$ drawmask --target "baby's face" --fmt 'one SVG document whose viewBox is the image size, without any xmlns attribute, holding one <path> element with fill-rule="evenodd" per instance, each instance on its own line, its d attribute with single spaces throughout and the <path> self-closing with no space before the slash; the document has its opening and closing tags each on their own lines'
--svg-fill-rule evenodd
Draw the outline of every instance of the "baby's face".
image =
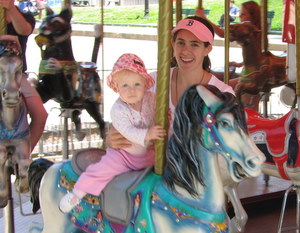
<svg viewBox="0 0 300 233">
<path fill-rule="evenodd" d="M 134 72 L 129 71 L 131 72 L 123 72 L 117 75 L 115 79 L 116 84 L 121 98 L 122 98 L 122 100 L 129 104 L 135 104 L 140 102 L 143 98 L 146 88 L 145 78 L 142 76 Z"/>
</svg>

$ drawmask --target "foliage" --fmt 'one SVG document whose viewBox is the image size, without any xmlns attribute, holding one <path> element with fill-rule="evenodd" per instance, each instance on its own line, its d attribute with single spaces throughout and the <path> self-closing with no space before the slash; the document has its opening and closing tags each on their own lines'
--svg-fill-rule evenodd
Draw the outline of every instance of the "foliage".
<svg viewBox="0 0 300 233">
<path fill-rule="evenodd" d="M 158 19 L 158 4 L 150 4 L 149 7 L 149 17 L 145 17 L 145 5 L 131 6 L 104 6 L 104 24 L 124 24 L 135 25 L 142 24 L 153 25 L 157 25 Z M 97 23 L 101 22 L 101 8 L 97 7 L 92 7 L 78 6 L 73 8 L 73 22 L 92 23 Z M 224 11 L 224 1 L 218 0 L 203 0 L 203 7 L 210 10 L 209 18 L 212 22 L 217 23 L 220 17 Z M 282 18 L 283 0 L 273 0 L 268 2 L 268 10 L 275 10 L 275 15 L 272 21 L 272 30 L 281 31 L 282 25 Z M 183 0 L 182 4 L 182 8 L 186 8 L 193 9 L 197 7 L 198 1 L 196 0 Z M 242 2 L 245 2 L 245 0 L 236 0 L 236 4 L 239 6 Z M 58 11 L 61 9 L 59 8 L 53 10 Z M 254 0 L 259 3 L 260 3 L 260 0 Z M 175 8 L 175 2 L 174 5 Z"/>
</svg>

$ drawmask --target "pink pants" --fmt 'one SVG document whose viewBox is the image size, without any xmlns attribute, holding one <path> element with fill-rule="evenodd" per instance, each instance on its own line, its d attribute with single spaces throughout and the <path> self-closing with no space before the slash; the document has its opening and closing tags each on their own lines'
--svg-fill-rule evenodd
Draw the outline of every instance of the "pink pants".
<svg viewBox="0 0 300 233">
<path fill-rule="evenodd" d="M 80 199 L 87 193 L 94 195 L 99 195 L 108 183 L 116 176 L 122 173 L 132 170 L 138 170 L 146 168 L 154 164 L 154 151 L 152 150 L 147 151 L 147 153 L 142 155 L 133 155 L 122 149 L 118 150 L 108 148 L 105 154 L 98 163 L 92 164 L 87 167 L 86 171 L 81 174 L 78 180 L 75 185 L 73 191 Z"/>
</svg>

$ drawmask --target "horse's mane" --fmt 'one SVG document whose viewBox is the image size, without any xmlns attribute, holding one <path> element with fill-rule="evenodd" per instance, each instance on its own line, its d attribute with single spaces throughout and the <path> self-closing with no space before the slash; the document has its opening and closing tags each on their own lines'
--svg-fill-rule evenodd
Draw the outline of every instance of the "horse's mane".
<svg viewBox="0 0 300 233">
<path fill-rule="evenodd" d="M 196 84 L 186 90 L 180 100 L 176 108 L 173 126 L 174 132 L 168 144 L 167 161 L 164 171 L 163 177 L 168 187 L 174 191 L 174 186 L 175 184 L 185 189 L 194 196 L 198 195 L 196 188 L 196 181 L 200 182 L 203 186 L 208 185 L 204 183 L 202 171 L 202 165 L 199 154 L 204 140 L 202 133 L 203 111 L 205 104 L 196 90 Z M 247 128 L 244 111 L 241 105 L 237 104 L 236 98 L 230 93 L 223 93 L 215 87 L 207 84 L 205 87 L 222 100 L 222 104 L 214 113 L 217 120 L 221 113 L 227 112 L 231 112 L 236 120 L 236 124 L 247 133 Z"/>
</svg>

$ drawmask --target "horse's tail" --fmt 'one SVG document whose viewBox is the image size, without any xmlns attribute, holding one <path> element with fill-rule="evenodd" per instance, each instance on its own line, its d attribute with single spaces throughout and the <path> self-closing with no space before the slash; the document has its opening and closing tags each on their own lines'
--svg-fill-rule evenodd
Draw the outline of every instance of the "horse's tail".
<svg viewBox="0 0 300 233">
<path fill-rule="evenodd" d="M 28 179 L 30 190 L 31 202 L 33 203 L 33 207 L 32 209 L 33 213 L 36 213 L 40 208 L 39 197 L 39 193 L 40 183 L 43 176 L 49 167 L 53 165 L 53 162 L 50 161 L 45 159 L 39 158 L 41 159 L 34 160 L 30 165 L 28 171 Z"/>
</svg>

